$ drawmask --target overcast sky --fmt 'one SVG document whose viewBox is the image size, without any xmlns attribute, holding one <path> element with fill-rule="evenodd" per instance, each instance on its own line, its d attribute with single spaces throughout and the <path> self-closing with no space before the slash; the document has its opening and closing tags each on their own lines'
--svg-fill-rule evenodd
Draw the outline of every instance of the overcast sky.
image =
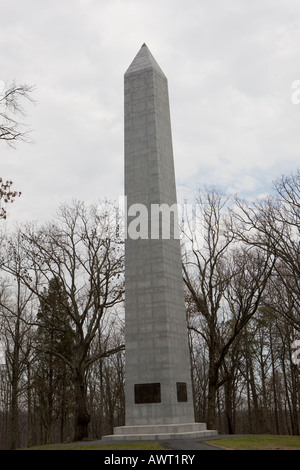
<svg viewBox="0 0 300 470">
<path fill-rule="evenodd" d="M 48 219 L 54 214 L 60 203 L 78 199 L 93 203 L 105 197 L 117 200 L 123 193 L 123 164 L 124 158 L 123 135 L 123 76 L 144 41 L 168 78 L 178 199 L 188 198 L 202 185 L 216 185 L 226 192 L 237 192 L 243 197 L 252 199 L 269 192 L 274 178 L 296 171 L 299 166 L 300 142 L 300 105 L 292 101 L 293 83 L 300 79 L 300 0 L 63 0 L 2 0 L 0 22 L 0 83 L 13 81 L 34 85 L 36 105 L 27 106 L 26 122 L 33 130 L 33 144 L 18 144 L 16 149 L 11 149 L 2 141 L 0 148 L 0 177 L 13 180 L 15 189 L 22 191 L 22 197 L 9 207 L 10 220 Z"/>
</svg>

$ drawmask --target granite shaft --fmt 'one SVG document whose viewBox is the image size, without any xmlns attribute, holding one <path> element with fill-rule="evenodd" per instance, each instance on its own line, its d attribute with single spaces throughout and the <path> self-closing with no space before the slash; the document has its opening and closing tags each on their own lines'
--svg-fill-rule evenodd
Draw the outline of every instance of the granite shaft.
<svg viewBox="0 0 300 470">
<path fill-rule="evenodd" d="M 168 88 L 167 79 L 146 45 L 143 45 L 124 76 L 125 100 L 125 174 L 126 224 L 127 230 L 125 244 L 125 333 L 126 355 L 126 426 L 187 423 L 194 423 L 194 412 L 191 379 L 191 371 L 181 262 L 180 241 L 176 235 L 177 214 L 171 211 L 169 220 L 169 236 L 163 236 L 162 225 L 166 214 L 162 212 L 158 221 L 160 225 L 157 238 L 151 231 L 151 221 L 152 208 L 162 206 L 175 208 L 177 202 Z"/>
</svg>

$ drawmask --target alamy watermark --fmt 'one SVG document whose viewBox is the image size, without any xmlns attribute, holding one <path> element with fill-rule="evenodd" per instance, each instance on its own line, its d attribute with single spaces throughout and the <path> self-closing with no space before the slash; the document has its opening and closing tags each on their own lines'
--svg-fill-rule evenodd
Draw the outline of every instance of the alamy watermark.
<svg viewBox="0 0 300 470">
<path fill-rule="evenodd" d="M 201 211 L 197 209 L 197 204 L 192 204 L 185 202 L 184 204 L 174 203 L 170 205 L 165 203 L 154 203 L 146 205 L 141 203 L 135 203 L 128 206 L 127 196 L 119 196 L 119 209 L 124 215 L 125 239 L 129 238 L 133 240 L 142 239 L 180 239 L 181 235 L 180 227 L 186 222 L 194 226 L 201 217 Z"/>
<path fill-rule="evenodd" d="M 161 204 L 151 204 L 147 207 L 145 204 L 137 203 L 128 206 L 127 201 L 127 196 L 119 197 L 119 207 L 123 208 L 125 216 L 125 238 L 129 238 L 133 240 L 142 239 L 180 239 L 178 216 L 179 205 L 176 203 L 169 205 L 165 203 Z"/>
</svg>

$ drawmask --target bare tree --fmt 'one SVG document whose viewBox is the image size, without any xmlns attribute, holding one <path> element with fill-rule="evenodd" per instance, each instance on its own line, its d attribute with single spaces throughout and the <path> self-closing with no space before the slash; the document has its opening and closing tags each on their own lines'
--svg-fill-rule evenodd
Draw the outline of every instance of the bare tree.
<svg viewBox="0 0 300 470">
<path fill-rule="evenodd" d="M 22 387 L 22 376 L 29 360 L 32 349 L 32 344 L 30 331 L 29 318 L 34 300 L 32 291 L 27 289 L 21 282 L 20 273 L 22 261 L 22 256 L 19 250 L 18 239 L 14 244 L 10 244 L 10 263 L 16 277 L 10 277 L 1 282 L 4 287 L 4 291 L 0 298 L 0 321 L 2 328 L 2 337 L 5 354 L 5 359 L 7 371 L 11 388 L 10 411 L 10 449 L 15 449 L 19 441 L 19 399 Z"/>
<path fill-rule="evenodd" d="M 208 426 L 213 429 L 216 425 L 216 392 L 219 387 L 232 378 L 232 374 L 221 374 L 225 369 L 225 359 L 240 334 L 257 310 L 273 266 L 273 262 L 270 256 L 261 256 L 259 252 L 248 250 L 242 246 L 234 248 L 234 236 L 225 236 L 225 216 L 230 199 L 214 190 L 209 190 L 198 195 L 197 201 L 198 219 L 200 224 L 188 224 L 186 247 L 190 248 L 185 254 L 183 264 L 184 281 L 189 293 L 190 300 L 195 306 L 193 315 L 189 315 L 189 328 L 202 337 L 207 345 L 209 358 L 208 383 L 208 414 L 207 418 Z"/>
<path fill-rule="evenodd" d="M 285 175 L 274 183 L 275 194 L 264 199 L 257 201 L 252 205 L 246 204 L 239 200 L 237 202 L 237 210 L 232 211 L 232 216 L 229 230 L 231 234 L 249 246 L 254 246 L 268 254 L 272 254 L 277 260 L 275 266 L 277 276 L 288 291 L 290 296 L 289 302 L 293 304 L 298 314 L 293 316 L 294 325 L 296 329 L 300 329 L 299 313 L 300 309 L 300 243 L 299 239 L 300 231 L 300 171 L 298 170 L 296 174 L 286 177 Z"/>
<path fill-rule="evenodd" d="M 226 266 L 227 262 L 228 250 L 232 240 L 227 240 L 222 234 L 222 224 L 223 210 L 229 199 L 214 190 L 207 190 L 203 192 L 199 192 L 196 199 L 197 211 L 192 220 L 187 219 L 184 233 L 186 238 L 186 250 L 184 256 L 183 267 L 184 281 L 189 293 L 191 301 L 195 304 L 194 315 L 189 318 L 189 328 L 204 338 L 209 352 L 208 391 L 208 415 L 207 419 L 209 428 L 215 428 L 215 417 L 216 391 L 218 386 L 220 365 L 218 364 L 217 349 L 218 333 L 217 328 L 218 320 L 221 310 L 221 304 L 226 286 L 230 279 L 230 273 Z"/>
<path fill-rule="evenodd" d="M 64 319 L 59 315 L 61 310 L 52 313 L 56 316 L 56 329 L 65 328 L 65 316 L 67 311 L 69 334 L 72 339 L 71 353 L 66 354 L 62 351 L 52 351 L 66 363 L 73 374 L 76 409 L 75 430 L 74 439 L 79 440 L 87 437 L 90 418 L 87 406 L 87 383 L 86 379 L 89 368 L 94 362 L 124 349 L 124 345 L 116 344 L 110 350 L 102 350 L 93 355 L 90 347 L 105 315 L 123 301 L 123 241 L 118 234 L 119 227 L 118 212 L 113 205 L 106 203 L 101 207 L 91 206 L 88 210 L 83 203 L 75 201 L 72 205 L 62 205 L 58 213 L 57 222 L 52 222 L 40 228 L 31 225 L 21 231 L 22 248 L 26 254 L 26 263 L 23 268 L 22 282 L 46 304 L 48 299 L 44 292 L 43 285 L 48 286 L 50 280 L 56 279 L 60 284 L 58 292 L 63 291 L 64 295 L 60 298 L 64 312 Z M 2 268 L 11 272 L 13 271 L 9 257 Z"/>
</svg>

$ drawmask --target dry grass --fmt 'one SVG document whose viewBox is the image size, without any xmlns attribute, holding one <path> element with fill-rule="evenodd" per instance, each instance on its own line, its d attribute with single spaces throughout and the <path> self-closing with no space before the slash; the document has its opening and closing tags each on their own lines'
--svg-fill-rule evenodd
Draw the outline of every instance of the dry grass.
<svg viewBox="0 0 300 470">
<path fill-rule="evenodd" d="M 84 443 L 58 444 L 46 445 L 36 446 L 28 448 L 21 450 L 113 450 L 159 450 L 163 450 L 165 449 L 154 442 L 139 442 L 137 443 L 128 443 L 112 445 L 110 444 L 82 444 Z"/>
<path fill-rule="evenodd" d="M 207 441 L 207 443 L 224 448 L 228 450 L 300 450 L 300 436 L 272 435 L 257 435 L 253 436 L 241 437 L 234 438 L 213 440 L 211 441 Z"/>
</svg>

